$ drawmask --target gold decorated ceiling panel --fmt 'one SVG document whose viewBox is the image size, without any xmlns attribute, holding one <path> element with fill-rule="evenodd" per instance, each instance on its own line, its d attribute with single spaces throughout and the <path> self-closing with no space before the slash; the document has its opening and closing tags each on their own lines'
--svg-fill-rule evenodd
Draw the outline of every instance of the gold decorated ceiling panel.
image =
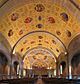
<svg viewBox="0 0 80 84">
<path fill-rule="evenodd" d="M 57 39 L 56 38 L 56 37 L 47 32 L 43 31 L 37 31 L 29 33 L 26 37 L 25 37 L 16 45 L 15 50 L 16 52 L 20 52 L 24 55 L 26 50 L 26 52 L 29 50 L 35 47 L 43 47 L 49 49 L 54 52 L 54 53 L 58 58 L 58 56 L 61 52 L 65 51 L 64 45 L 62 45 L 62 43 Z"/>
<path fill-rule="evenodd" d="M 28 33 L 32 31 L 47 31 L 53 34 L 57 37 L 63 42 L 66 47 L 67 47 L 70 42 L 74 37 L 75 36 L 80 33 L 80 23 L 76 20 L 74 16 L 70 15 L 70 14 L 66 9 L 61 7 L 60 5 L 56 4 L 55 4 L 51 1 L 49 1 L 47 0 L 44 4 L 42 0 L 38 2 L 37 0 L 36 0 L 36 4 L 35 2 L 24 5 L 22 7 L 16 8 L 10 13 L 9 13 L 5 16 L 4 17 L 0 22 L 0 32 L 2 32 L 2 33 L 6 38 L 9 42 L 12 48 L 18 40 L 23 36 Z M 21 40 L 20 44 L 18 45 L 17 46 L 15 50 L 17 51 L 15 52 L 19 52 L 22 56 L 26 51 L 26 49 L 35 47 L 40 46 L 42 46 L 48 48 L 54 52 L 55 52 L 55 54 L 58 58 L 58 56 L 60 53 L 60 52 L 64 51 L 64 50 L 61 45 L 62 44 L 55 44 L 55 41 L 53 45 L 52 43 L 52 40 L 55 40 L 53 39 L 49 36 L 45 37 L 45 34 L 42 33 L 43 39 L 40 41 L 36 34 L 31 37 L 26 39 L 26 40 L 25 39 Z M 29 41 L 28 42 L 27 44 L 23 44 L 23 41 Z M 35 44 L 34 42 L 35 40 Z"/>
<path fill-rule="evenodd" d="M 27 59 L 26 57 L 24 60 L 25 65 L 24 63 L 24 67 L 25 69 L 26 67 L 25 66 L 27 66 L 28 70 L 32 65 L 33 68 L 33 66 L 37 67 L 41 67 L 40 68 L 45 66 L 45 68 L 52 67 L 50 68 L 55 69 L 56 65 L 55 67 L 55 62 L 53 62 L 54 60 L 52 57 L 48 56 L 47 55 L 47 60 L 44 60 L 43 56 L 44 57 L 43 55 L 41 60 L 40 56 L 39 58 L 36 56 L 34 61 L 31 61 L 32 58 L 33 60 L 33 56 L 28 58 L 29 59 L 31 59 L 29 61 L 25 59 Z"/>
</svg>

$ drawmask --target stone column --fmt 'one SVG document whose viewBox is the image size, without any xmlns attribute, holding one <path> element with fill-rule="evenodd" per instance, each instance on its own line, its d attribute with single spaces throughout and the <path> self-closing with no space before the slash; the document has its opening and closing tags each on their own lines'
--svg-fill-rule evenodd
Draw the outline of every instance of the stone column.
<svg viewBox="0 0 80 84">
<path fill-rule="evenodd" d="M 69 62 L 69 79 L 73 78 L 72 77 L 71 70 L 71 62 Z"/>
<path fill-rule="evenodd" d="M 59 76 L 58 71 L 58 60 L 56 63 L 56 76 L 58 77 Z"/>
<path fill-rule="evenodd" d="M 69 66 L 70 60 L 69 62 L 69 57 L 68 53 L 66 54 L 67 58 L 67 73 L 68 71 L 67 76 L 68 74 L 68 80 L 69 78 Z"/>
<path fill-rule="evenodd" d="M 20 68 L 21 70 L 21 77 L 23 77 L 23 62 L 22 60 Z"/>
</svg>

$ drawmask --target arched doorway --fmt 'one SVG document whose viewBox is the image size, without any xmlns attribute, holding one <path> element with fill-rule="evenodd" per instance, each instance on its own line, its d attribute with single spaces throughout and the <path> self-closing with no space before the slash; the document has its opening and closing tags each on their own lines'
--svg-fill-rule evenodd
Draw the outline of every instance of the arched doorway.
<svg viewBox="0 0 80 84">
<path fill-rule="evenodd" d="M 61 77 L 65 77 L 66 75 L 66 63 L 67 62 L 63 61 L 59 64 L 59 72 Z"/>
<path fill-rule="evenodd" d="M 15 61 L 14 64 L 14 72 L 17 74 L 19 74 L 19 65 L 18 61 Z"/>
<path fill-rule="evenodd" d="M 0 51 L 0 74 L 7 74 L 7 69 L 6 69 L 8 64 L 8 60 L 6 56 L 2 53 Z"/>
<path fill-rule="evenodd" d="M 79 53 L 77 54 L 76 54 L 73 56 L 71 60 L 72 72 L 73 78 L 74 76 L 77 77 L 80 75 L 80 53 Z"/>
</svg>

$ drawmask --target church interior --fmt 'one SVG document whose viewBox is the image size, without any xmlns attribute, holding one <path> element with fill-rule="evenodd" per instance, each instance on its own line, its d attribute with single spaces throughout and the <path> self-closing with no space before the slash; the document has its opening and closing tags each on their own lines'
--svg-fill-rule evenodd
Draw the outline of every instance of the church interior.
<svg viewBox="0 0 80 84">
<path fill-rule="evenodd" d="M 0 0 L 0 80 L 1 84 L 49 84 L 80 84 L 80 0 Z"/>
</svg>

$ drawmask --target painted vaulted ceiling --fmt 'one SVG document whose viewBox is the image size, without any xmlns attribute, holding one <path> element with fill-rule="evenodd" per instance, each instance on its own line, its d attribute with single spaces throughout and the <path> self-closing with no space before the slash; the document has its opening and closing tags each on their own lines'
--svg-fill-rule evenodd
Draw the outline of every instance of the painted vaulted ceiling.
<svg viewBox="0 0 80 84">
<path fill-rule="evenodd" d="M 11 46 L 12 50 L 13 53 L 18 52 L 21 56 L 24 62 L 24 67 L 30 67 L 31 65 L 35 67 L 50 67 L 54 68 L 55 66 L 56 61 L 60 54 L 63 53 L 65 54 L 67 52 L 67 48 L 72 39 L 79 34 L 80 34 L 80 23 L 78 19 L 79 7 L 76 8 L 75 4 L 73 3 L 75 3 L 79 6 L 78 2 L 80 2 L 80 0 L 76 0 L 76 3 L 75 0 L 20 0 L 16 0 L 11 1 L 14 2 L 14 7 L 12 2 L 8 0 L 4 5 L 4 6 L 5 7 L 1 6 L 0 11 L 1 15 L 0 16 L 0 31 L 8 41 Z M 77 17 L 75 16 L 74 18 L 74 14 L 76 13 Z M 1 0 L 0 3 L 2 2 L 3 5 L 3 0 Z M 75 13 L 71 13 L 74 12 L 75 11 Z M 74 10 L 76 9 L 76 11 Z"/>
</svg>

